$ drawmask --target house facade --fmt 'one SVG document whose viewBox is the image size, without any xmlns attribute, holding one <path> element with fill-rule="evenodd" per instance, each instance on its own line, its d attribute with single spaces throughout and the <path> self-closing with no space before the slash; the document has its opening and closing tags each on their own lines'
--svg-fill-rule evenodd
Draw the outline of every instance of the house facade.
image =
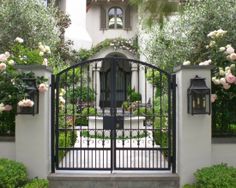
<svg viewBox="0 0 236 188">
<path fill-rule="evenodd" d="M 65 40 L 72 40 L 74 43 L 73 48 L 77 50 L 82 49 L 90 49 L 95 46 L 108 39 L 120 39 L 130 41 L 130 43 L 137 38 L 139 31 L 138 8 L 130 5 L 127 0 L 61 0 L 57 3 L 60 9 L 70 16 L 71 24 L 65 34 Z M 117 71 L 117 90 L 119 90 L 116 94 L 120 107 L 123 101 L 127 100 L 127 90 L 130 88 L 134 89 L 142 95 L 142 103 L 145 103 L 152 98 L 152 92 L 146 91 L 146 94 L 143 89 L 146 85 L 146 90 L 150 90 L 151 88 L 150 83 L 146 81 L 145 76 L 144 69 L 141 65 L 139 68 L 136 64 L 120 62 Z M 96 98 L 96 104 L 97 108 L 102 107 L 101 103 L 105 104 L 105 106 L 109 106 L 109 96 L 104 96 L 106 91 L 109 90 L 110 85 L 110 63 L 100 62 L 96 68 L 91 67 L 92 77 L 101 80 L 93 87 L 97 95 Z M 115 48 L 112 46 L 102 49 L 91 58 L 92 59 L 110 57 L 116 57 L 139 60 L 146 61 L 143 57 L 125 48 Z M 102 98 L 106 98 L 107 101 L 102 101 Z M 144 94 L 149 96 L 144 97 Z"/>
</svg>

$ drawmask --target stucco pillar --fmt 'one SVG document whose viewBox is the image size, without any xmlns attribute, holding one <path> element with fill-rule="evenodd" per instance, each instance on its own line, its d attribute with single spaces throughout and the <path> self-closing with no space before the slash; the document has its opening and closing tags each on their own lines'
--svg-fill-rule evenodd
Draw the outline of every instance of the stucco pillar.
<svg viewBox="0 0 236 188">
<path fill-rule="evenodd" d="M 138 69 L 136 64 L 133 64 L 131 68 L 131 89 L 135 89 L 135 91 L 138 91 L 139 87 L 138 89 Z"/>
<path fill-rule="evenodd" d="M 93 78 L 94 78 L 93 81 L 94 86 L 93 86 L 96 93 L 96 102 L 95 100 L 96 104 L 96 108 L 99 109 L 100 107 L 99 108 L 100 98 L 101 89 L 100 86 L 101 82 L 100 77 L 100 68 L 102 67 L 97 67 L 95 68 L 94 66 L 93 71 L 93 75 L 94 73 Z"/>
<path fill-rule="evenodd" d="M 16 118 L 15 145 L 16 143 L 16 160 L 23 163 L 27 168 L 28 173 L 30 178 L 38 177 L 41 178 L 46 178 L 49 173 L 50 169 L 50 150 L 51 152 L 50 143 L 50 122 L 51 110 L 50 106 L 51 106 L 50 88 L 45 93 L 39 93 L 39 114 L 34 115 L 17 115 Z M 26 72 L 30 72 L 30 71 L 34 72 L 36 76 L 43 76 L 48 79 L 48 83 L 50 84 L 51 72 L 47 67 L 39 65 L 31 66 L 21 66 L 17 67 L 21 71 Z"/>
<path fill-rule="evenodd" d="M 65 36 L 66 40 L 72 40 L 73 42 L 73 48 L 79 50 L 77 49 L 83 48 L 88 49 L 90 48 L 92 44 L 92 40 L 90 36 L 87 31 L 86 26 L 86 0 L 65 0 L 65 11 L 70 17 L 71 21 L 71 25 L 66 29 Z"/>
<path fill-rule="evenodd" d="M 193 183 L 194 179 L 193 173 L 198 169 L 204 167 L 211 165 L 211 115 L 192 115 L 187 113 L 187 90 L 190 85 L 190 79 L 195 77 L 197 75 L 202 78 L 206 78 L 206 83 L 209 88 L 211 88 L 211 70 L 212 66 L 182 66 L 175 69 L 177 86 L 176 95 L 176 108 L 177 144 L 177 171 L 180 177 L 180 187 L 187 183 Z"/>
</svg>

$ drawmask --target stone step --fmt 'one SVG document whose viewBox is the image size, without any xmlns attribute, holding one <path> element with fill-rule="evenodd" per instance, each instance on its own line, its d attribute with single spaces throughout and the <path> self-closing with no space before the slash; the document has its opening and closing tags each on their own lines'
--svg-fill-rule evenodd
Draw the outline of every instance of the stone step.
<svg viewBox="0 0 236 188">
<path fill-rule="evenodd" d="M 49 184 L 49 188 L 179 188 L 179 177 L 177 174 L 165 173 L 152 173 L 148 172 L 138 173 L 120 173 L 104 174 L 100 173 L 94 174 L 87 173 L 81 174 L 73 173 L 57 173 L 48 175 Z"/>
</svg>

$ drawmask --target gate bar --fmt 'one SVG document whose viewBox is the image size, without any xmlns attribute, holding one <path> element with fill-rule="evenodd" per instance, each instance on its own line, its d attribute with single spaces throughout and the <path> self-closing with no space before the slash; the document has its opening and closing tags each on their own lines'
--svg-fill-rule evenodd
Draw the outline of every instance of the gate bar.
<svg viewBox="0 0 236 188">
<path fill-rule="evenodd" d="M 51 172 L 54 173 L 55 173 L 55 160 L 54 151 L 55 147 L 54 138 L 54 121 L 55 115 L 54 117 L 55 113 L 54 103 L 55 97 L 55 92 L 54 88 L 55 78 L 53 74 L 51 76 Z"/>
<path fill-rule="evenodd" d="M 173 130 L 172 128 L 173 132 L 173 136 L 172 140 L 173 138 L 173 144 L 172 142 L 173 148 L 172 165 L 172 173 L 176 173 L 176 86 L 177 88 L 176 80 L 176 76 L 174 73 L 172 76 L 172 90 L 173 94 L 172 99 L 172 118 L 173 124 L 172 122 Z"/>
</svg>

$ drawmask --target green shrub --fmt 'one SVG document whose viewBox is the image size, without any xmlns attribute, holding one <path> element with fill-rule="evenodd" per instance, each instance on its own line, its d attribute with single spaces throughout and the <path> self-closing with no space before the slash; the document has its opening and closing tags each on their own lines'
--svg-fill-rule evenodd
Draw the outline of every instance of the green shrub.
<svg viewBox="0 0 236 188">
<path fill-rule="evenodd" d="M 18 162 L 6 159 L 0 159 L 0 187 L 3 188 L 10 188 L 19 187 L 23 185 L 27 180 L 27 176 L 26 167 L 22 164 Z"/>
<path fill-rule="evenodd" d="M 97 115 L 97 112 L 95 108 L 91 107 L 87 107 L 83 109 L 81 113 L 76 120 L 76 125 L 84 126 L 88 125 L 88 116 L 93 116 Z"/>
<path fill-rule="evenodd" d="M 48 180 L 42 179 L 34 179 L 32 180 L 23 187 L 24 188 L 48 188 Z"/>
<path fill-rule="evenodd" d="M 84 103 L 94 101 L 95 97 L 95 91 L 92 89 L 85 86 L 83 87 L 79 87 L 69 90 L 69 96 L 71 103 L 75 104 L 77 101 L 86 102 Z"/>
<path fill-rule="evenodd" d="M 139 107 L 141 108 L 137 108 L 133 113 L 133 115 L 138 116 L 145 116 L 147 121 L 150 120 L 152 120 L 154 113 L 153 115 L 152 109 L 148 108 L 150 109 L 143 107 Z"/>
<path fill-rule="evenodd" d="M 60 132 L 59 137 L 59 148 L 67 148 L 73 146 L 74 146 L 75 143 L 77 138 L 77 133 L 75 131 L 71 130 L 71 132 Z M 65 150 L 60 150 L 59 153 L 59 161 L 66 155 L 67 151 Z"/>
<path fill-rule="evenodd" d="M 194 174 L 196 181 L 196 183 L 192 185 L 187 184 L 183 187 L 186 188 L 235 188 L 236 186 L 236 168 L 227 166 L 227 164 L 218 164 L 210 167 L 205 167 L 196 171 Z"/>
</svg>

